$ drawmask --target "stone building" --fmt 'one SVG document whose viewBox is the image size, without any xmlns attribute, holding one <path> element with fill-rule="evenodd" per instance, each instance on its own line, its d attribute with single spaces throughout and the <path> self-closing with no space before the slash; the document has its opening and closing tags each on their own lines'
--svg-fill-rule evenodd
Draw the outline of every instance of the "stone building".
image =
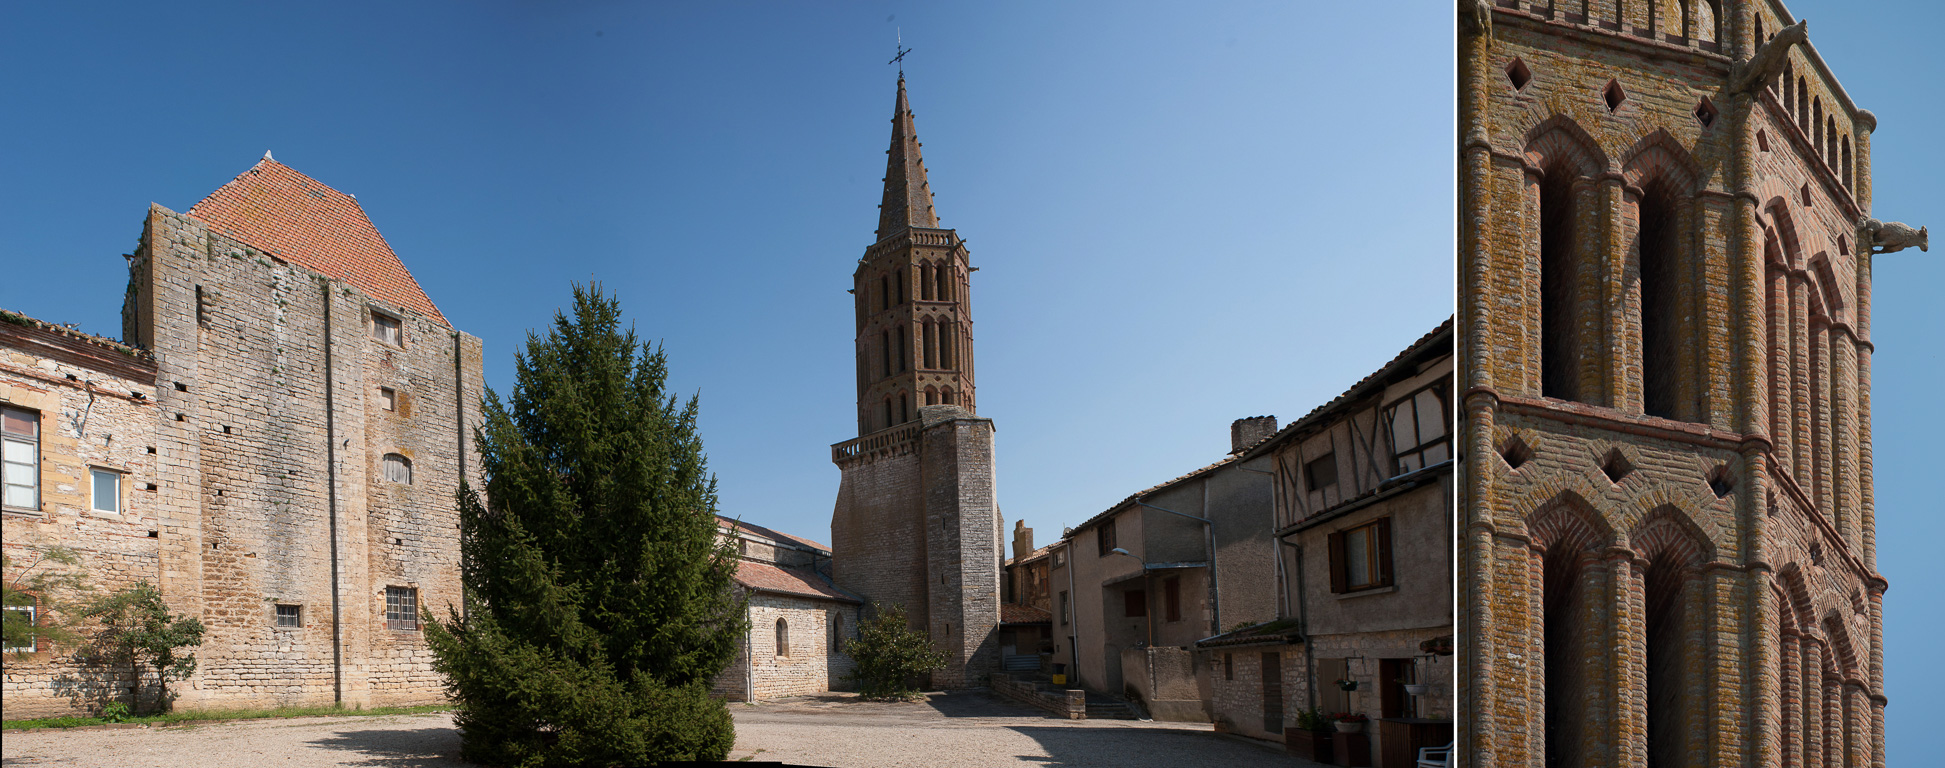
<svg viewBox="0 0 1945 768">
<path fill-rule="evenodd" d="M 1925 243 L 1925 231 L 1871 219 L 1872 114 L 1854 104 L 1787 8 L 1777 0 L 1608 0 L 1571 4 L 1502 1 L 1460 4 L 1460 255 L 1463 421 L 1460 708 L 1469 715 L 1458 749 L 1466 765 L 1883 765 L 1882 596 L 1887 585 L 1875 564 L 1870 407 L 1870 306 L 1874 256 Z"/>
<path fill-rule="evenodd" d="M 1056 603 L 1057 633 L 1067 636 L 1052 659 L 1074 672 L 1069 686 L 1137 700 L 1155 719 L 1208 722 L 1208 670 L 1195 666 L 1191 649 L 1198 640 L 1218 634 L 1222 627 L 1263 622 L 1275 618 L 1275 559 L 1272 542 L 1273 504 L 1269 457 L 1244 458 L 1244 450 L 1276 430 L 1274 417 L 1257 417 L 1232 424 L 1232 453 L 1215 463 L 1135 493 L 1068 531 L 1050 575 Z"/>
<path fill-rule="evenodd" d="M 1197 665 L 1211 671 L 1211 713 L 1228 731 L 1282 742 L 1300 709 L 1362 713 L 1373 719 L 1362 736 L 1339 735 L 1337 739 L 1364 739 L 1378 766 L 1415 766 L 1418 748 L 1444 746 L 1452 739 L 1453 539 L 1453 325 L 1449 319 L 1351 388 L 1240 455 L 1242 461 L 1268 460 L 1275 492 L 1274 534 L 1263 538 L 1277 553 L 1273 617 L 1196 642 Z"/>
<path fill-rule="evenodd" d="M 740 642 L 738 656 L 714 682 L 713 693 L 733 701 L 752 701 L 851 688 L 843 678 L 853 670 L 852 660 L 841 652 L 846 639 L 853 638 L 862 615 L 862 601 L 831 584 L 831 550 L 818 542 L 718 516 L 718 535 L 735 540 L 739 559 L 735 582 L 740 595 L 748 600 L 749 634 Z"/>
<path fill-rule="evenodd" d="M 853 279 L 859 437 L 832 446 L 832 458 L 843 474 L 832 520 L 833 575 L 837 585 L 871 603 L 902 606 L 914 629 L 922 629 L 949 658 L 948 667 L 932 676 L 933 684 L 946 687 L 979 686 L 997 668 L 1002 525 L 994 494 L 992 421 L 976 416 L 967 248 L 956 232 L 938 225 L 902 76 L 899 81 L 877 238 L 857 264 Z"/>
<path fill-rule="evenodd" d="M 122 345 L 31 323 L 1 339 L 12 349 L 3 406 L 38 425 L 40 451 L 32 468 L 7 468 L 43 490 L 34 498 L 10 496 L 4 511 L 5 545 L 16 562 L 29 546 L 61 542 L 80 548 L 98 585 L 113 588 L 140 578 L 156 582 L 172 610 L 199 617 L 208 629 L 197 674 L 178 687 L 180 705 L 237 707 L 331 703 L 372 706 L 442 701 L 443 688 L 420 632 L 420 615 L 460 603 L 455 492 L 462 476 L 479 483 L 471 432 L 482 390 L 479 340 L 451 327 L 351 197 L 266 157 L 183 214 L 152 205 L 130 265 Z M 57 713 L 125 695 L 95 673 L 43 654 L 7 664 L 6 706 L 9 716 Z M 78 503 L 83 463 L 95 478 L 88 489 L 120 488 L 120 501 Z"/>
<path fill-rule="evenodd" d="M 1034 549 L 1033 530 L 1022 521 L 1016 521 L 1013 535 L 1014 557 L 1006 561 L 1002 584 L 1003 594 L 999 639 L 1004 668 L 1009 671 L 1048 671 L 1057 641 L 1053 632 L 1050 548 Z"/>
</svg>

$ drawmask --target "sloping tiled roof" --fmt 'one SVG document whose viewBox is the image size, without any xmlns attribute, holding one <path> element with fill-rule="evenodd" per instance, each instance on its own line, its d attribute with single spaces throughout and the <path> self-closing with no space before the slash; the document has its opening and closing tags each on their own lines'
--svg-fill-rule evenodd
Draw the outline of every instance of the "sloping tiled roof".
<svg viewBox="0 0 1945 768">
<path fill-rule="evenodd" d="M 786 543 L 793 543 L 812 548 L 826 555 L 831 551 L 829 546 L 810 539 L 780 532 L 766 527 L 740 521 L 718 514 L 718 523 L 724 527 L 751 534 L 756 536 Z"/>
<path fill-rule="evenodd" d="M 191 207 L 187 213 L 216 229 L 284 261 L 346 281 L 375 298 L 402 308 L 418 311 L 443 324 L 449 324 L 368 218 L 357 200 L 267 156 L 257 164 Z"/>
<path fill-rule="evenodd" d="M 1298 620 L 1294 618 L 1286 618 L 1240 628 L 1195 642 L 1198 647 L 1212 647 L 1271 644 L 1291 644 L 1304 641 L 1298 630 Z"/>
<path fill-rule="evenodd" d="M 1368 375 L 1334 399 L 1314 409 L 1304 416 L 1291 422 L 1270 436 L 1258 442 L 1238 455 L 1245 460 L 1259 456 L 1300 432 L 1307 432 L 1342 407 L 1361 400 L 1384 388 L 1405 365 L 1416 365 L 1420 356 L 1434 353 L 1436 347 L 1442 344 L 1445 352 L 1450 355 L 1453 351 L 1454 316 L 1449 316 L 1444 322 L 1412 343 L 1383 366 Z"/>
<path fill-rule="evenodd" d="M 1067 538 L 1105 519 L 1115 513 L 1134 504 L 1141 497 L 1146 496 L 1182 482 L 1202 476 L 1239 460 L 1239 455 L 1231 455 L 1209 465 L 1191 471 L 1185 474 L 1138 491 L 1100 513 L 1073 527 L 1063 538 Z"/>
<path fill-rule="evenodd" d="M 1002 603 L 1000 607 L 1001 624 L 1051 624 L 1051 610 L 1030 605 L 1010 603 Z"/>
<path fill-rule="evenodd" d="M 857 603 L 861 601 L 837 589 L 806 569 L 779 566 L 749 561 L 739 561 L 735 579 L 739 584 L 750 589 L 820 599 Z"/>
</svg>

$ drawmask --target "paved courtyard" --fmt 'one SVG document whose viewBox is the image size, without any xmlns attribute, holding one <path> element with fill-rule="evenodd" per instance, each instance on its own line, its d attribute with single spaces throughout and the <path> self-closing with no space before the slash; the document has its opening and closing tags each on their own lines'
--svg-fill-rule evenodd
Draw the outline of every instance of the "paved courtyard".
<svg viewBox="0 0 1945 768">
<path fill-rule="evenodd" d="M 788 699 L 755 705 L 730 704 L 737 726 L 737 743 L 729 759 L 854 768 L 889 766 L 1143 766 L 1196 767 L 1279 766 L 1309 768 L 1315 764 L 1289 757 L 1270 747 L 1212 733 L 1207 725 L 1062 720 L 976 692 L 932 695 L 926 702 L 904 704 L 870 703 L 842 694 Z M 449 768 L 468 765 L 456 757 L 460 743 L 447 714 L 408 716 L 306 718 L 153 729 L 38 731 L 5 734 L 1 763 L 7 768 L 35 766 L 114 766 L 132 768 L 320 768 L 336 766 L 377 766 L 385 768 Z"/>
</svg>

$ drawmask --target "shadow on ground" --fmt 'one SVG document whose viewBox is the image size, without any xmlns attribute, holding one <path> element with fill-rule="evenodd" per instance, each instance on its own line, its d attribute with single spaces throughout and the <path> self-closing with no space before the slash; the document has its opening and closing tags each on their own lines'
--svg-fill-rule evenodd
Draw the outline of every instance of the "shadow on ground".
<svg viewBox="0 0 1945 768">
<path fill-rule="evenodd" d="M 1097 728 L 1082 726 L 1006 726 L 1011 730 L 1033 739 L 1048 755 L 1044 756 L 1021 755 L 1017 759 L 1054 768 L 1096 768 L 1108 766 L 1151 765 L 1212 765 L 1283 766 L 1289 768 L 1311 768 L 1317 764 L 1283 753 L 1278 745 L 1260 745 L 1205 732 L 1103 725 Z"/>
<path fill-rule="evenodd" d="M 345 761 L 346 765 L 369 766 L 385 768 L 458 768 L 475 765 L 459 759 L 460 741 L 456 730 L 449 726 L 405 730 L 363 730 L 342 732 L 311 741 L 310 745 L 318 748 L 354 752 L 367 757 L 359 761 Z"/>
</svg>

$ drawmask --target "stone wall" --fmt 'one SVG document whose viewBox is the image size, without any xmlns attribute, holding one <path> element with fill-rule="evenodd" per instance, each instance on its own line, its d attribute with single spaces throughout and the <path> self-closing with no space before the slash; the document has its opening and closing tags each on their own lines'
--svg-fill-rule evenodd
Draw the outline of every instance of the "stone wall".
<svg viewBox="0 0 1945 768">
<path fill-rule="evenodd" d="M 0 403 L 37 415 L 39 506 L 0 508 L 0 526 L 9 567 L 3 578 L 14 579 L 33 566 L 38 573 L 58 566 L 33 564 L 48 547 L 64 546 L 76 549 L 89 584 L 99 595 L 144 582 L 155 583 L 160 574 L 155 433 L 157 411 L 153 359 L 139 350 L 12 315 L 0 316 Z M 97 708 L 108 700 L 129 701 L 130 679 L 125 669 L 84 668 L 57 657 L 52 647 L 38 643 L 39 652 L 6 658 L 3 695 L 8 719 L 53 716 Z M 96 467 L 119 473 L 119 503 L 110 510 L 96 510 L 91 474 Z M 85 598 L 80 594 L 36 595 L 45 620 L 55 605 Z"/>
<path fill-rule="evenodd" d="M 1297 645 L 1252 645 L 1232 648 L 1202 649 L 1195 652 L 1210 679 L 1210 709 L 1213 720 L 1224 730 L 1242 735 L 1280 742 L 1284 740 L 1282 728 L 1265 729 L 1265 694 L 1263 653 L 1274 653 L 1279 656 L 1277 681 L 1280 686 L 1283 725 L 1293 724 L 1296 711 L 1309 707 L 1303 649 Z"/>
<path fill-rule="evenodd" d="M 962 410 L 955 418 L 935 420 L 954 406 L 928 406 L 921 452 L 925 501 L 931 626 L 927 627 L 936 647 L 948 655 L 947 667 L 933 675 L 933 684 L 949 688 L 979 686 L 998 668 L 999 575 L 997 554 L 1001 549 L 993 482 L 992 425 L 988 419 L 967 418 Z"/>
<path fill-rule="evenodd" d="M 749 593 L 750 634 L 740 643 L 737 658 L 712 684 L 712 693 L 736 702 L 811 694 L 848 688 L 841 679 L 855 668 L 850 658 L 832 647 L 834 616 L 843 614 L 841 628 L 846 639 L 855 638 L 859 612 L 857 605 L 761 592 Z M 779 653 L 777 621 L 787 622 L 788 653 Z"/>
</svg>

